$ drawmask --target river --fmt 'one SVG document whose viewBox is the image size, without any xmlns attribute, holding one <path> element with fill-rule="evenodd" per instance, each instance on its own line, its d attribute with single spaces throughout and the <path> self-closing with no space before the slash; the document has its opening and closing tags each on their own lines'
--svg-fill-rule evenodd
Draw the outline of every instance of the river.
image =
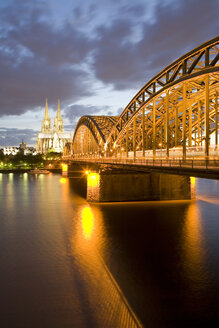
<svg viewBox="0 0 219 328">
<path fill-rule="evenodd" d="M 142 326 L 151 328 L 162 327 L 219 327 L 219 180 L 192 179 L 196 189 L 196 199 L 191 201 L 135 202 L 93 204 L 86 201 L 83 191 L 79 187 L 77 178 L 65 178 L 54 174 L 33 176 L 26 174 L 0 174 L 0 321 L 3 328 L 13 327 L 32 328 L 99 327 L 104 328 L 113 327 L 137 327 Z"/>
</svg>

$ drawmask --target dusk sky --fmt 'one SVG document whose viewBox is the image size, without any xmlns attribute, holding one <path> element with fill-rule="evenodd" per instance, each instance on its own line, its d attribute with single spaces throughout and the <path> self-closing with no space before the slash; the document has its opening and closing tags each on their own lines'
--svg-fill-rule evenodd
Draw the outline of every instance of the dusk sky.
<svg viewBox="0 0 219 328">
<path fill-rule="evenodd" d="M 219 0 L 99 0 L 94 1 L 90 0 L 0 0 L 0 146 L 11 145 L 19 145 L 22 139 L 28 144 L 35 145 L 37 133 L 41 128 L 44 113 L 45 99 L 48 98 L 49 111 L 52 122 L 56 112 L 58 99 L 60 99 L 61 109 L 66 131 L 72 131 L 81 115 L 119 115 L 135 94 L 145 83 L 162 69 L 186 52 L 218 35 L 218 24 Z"/>
</svg>

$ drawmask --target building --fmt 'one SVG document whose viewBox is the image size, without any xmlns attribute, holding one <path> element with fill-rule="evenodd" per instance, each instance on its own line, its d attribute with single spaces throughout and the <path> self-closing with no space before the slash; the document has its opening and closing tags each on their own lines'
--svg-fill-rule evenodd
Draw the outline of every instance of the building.
<svg viewBox="0 0 219 328">
<path fill-rule="evenodd" d="M 3 150 L 3 154 L 6 155 L 17 155 L 15 154 L 19 153 L 20 149 L 19 147 L 13 146 L 6 146 L 8 147 L 4 147 Z"/>
<path fill-rule="evenodd" d="M 36 149 L 33 147 L 28 147 L 25 145 L 27 144 L 22 141 L 22 142 L 19 147 L 15 146 L 8 146 L 3 148 L 2 151 L 4 155 L 13 155 L 13 156 L 19 153 L 23 155 L 36 155 Z"/>
<path fill-rule="evenodd" d="M 71 142 L 71 133 L 64 133 L 63 120 L 61 116 L 60 103 L 58 100 L 57 113 L 55 119 L 54 117 L 53 130 L 51 127 L 51 121 L 49 117 L 48 104 L 47 100 L 46 98 L 45 112 L 41 130 L 42 131 L 37 134 L 37 152 L 40 153 L 46 153 L 49 151 L 59 152 L 63 152 L 64 147 L 67 142 Z"/>
</svg>

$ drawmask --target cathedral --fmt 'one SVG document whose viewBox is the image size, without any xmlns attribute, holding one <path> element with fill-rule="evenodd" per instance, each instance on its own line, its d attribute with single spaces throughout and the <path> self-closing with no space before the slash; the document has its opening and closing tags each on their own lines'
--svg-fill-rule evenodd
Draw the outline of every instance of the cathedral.
<svg viewBox="0 0 219 328">
<path fill-rule="evenodd" d="M 41 130 L 42 131 L 37 134 L 37 149 L 36 149 L 38 153 L 46 153 L 49 151 L 59 152 L 63 152 L 65 144 L 68 142 L 71 142 L 71 133 L 64 133 L 63 120 L 61 116 L 60 103 L 58 100 L 57 112 L 56 116 L 54 119 L 53 130 L 51 127 L 51 121 L 49 117 L 48 104 L 47 100 L 46 98 L 45 112 L 42 126 Z"/>
</svg>

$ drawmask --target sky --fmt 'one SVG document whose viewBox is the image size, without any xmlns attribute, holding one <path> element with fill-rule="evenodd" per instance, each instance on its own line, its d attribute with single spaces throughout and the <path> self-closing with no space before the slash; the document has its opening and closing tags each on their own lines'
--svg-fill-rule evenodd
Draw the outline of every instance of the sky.
<svg viewBox="0 0 219 328">
<path fill-rule="evenodd" d="M 119 115 L 139 89 L 164 68 L 188 51 L 217 36 L 219 28 L 218 18 L 219 6 L 219 0 L 73 0 L 0 0 L 0 147 L 19 144 L 23 140 L 29 145 L 35 145 L 37 133 L 41 128 L 44 112 L 46 98 L 48 98 L 49 113 L 52 123 L 56 113 L 58 99 L 60 99 L 62 114 L 66 131 L 73 132 L 79 118 L 84 115 Z"/>
</svg>

